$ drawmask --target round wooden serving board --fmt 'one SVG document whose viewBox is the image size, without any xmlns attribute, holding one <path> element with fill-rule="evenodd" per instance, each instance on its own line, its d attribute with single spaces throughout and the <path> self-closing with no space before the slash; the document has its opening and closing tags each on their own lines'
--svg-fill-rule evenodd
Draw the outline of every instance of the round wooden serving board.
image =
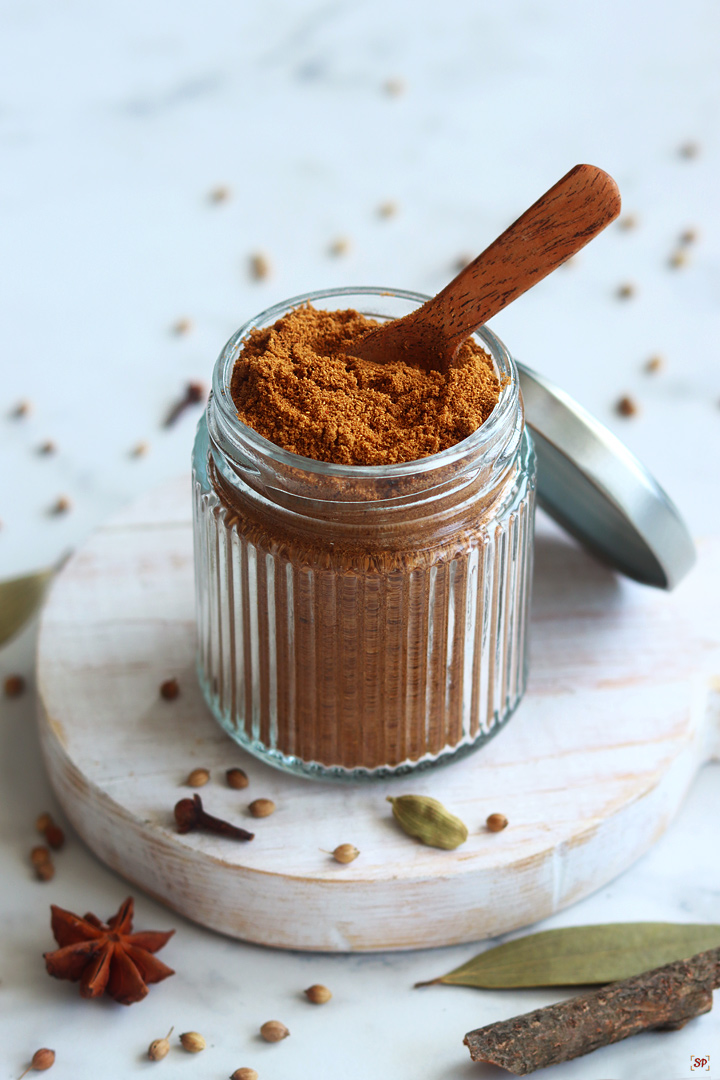
<svg viewBox="0 0 720 1080">
<path fill-rule="evenodd" d="M 504 731 L 479 752 L 446 767 L 394 780 L 350 783 L 313 781 L 282 773 L 248 756 L 217 725 L 203 701 L 195 675 L 191 506 L 188 480 L 181 480 L 142 500 L 94 534 L 66 565 L 54 585 L 42 617 L 38 665 L 41 740 L 51 781 L 73 826 L 104 863 L 187 917 L 228 935 L 273 946 L 330 951 L 406 949 L 481 940 L 538 921 L 598 888 L 632 864 L 666 830 L 701 764 L 720 754 L 720 629 L 713 600 L 720 596 L 720 541 L 701 542 L 698 566 L 671 596 L 625 581 L 594 561 L 544 519 L 538 521 L 532 626 L 531 676 L 527 695 Z M 466 844 L 451 852 L 429 848 L 401 833 L 392 817 L 386 794 L 432 794 L 463 819 L 471 832 Z M 176 800 L 193 793 L 183 782 L 196 765 L 209 767 L 212 780 L 201 790 L 206 809 L 254 830 L 255 840 L 243 844 L 203 833 L 177 834 L 171 813 Z M 265 820 L 250 819 L 246 804 L 260 796 L 274 799 L 278 810 Z M 223 772 L 234 764 L 246 769 L 251 783 L 245 791 L 229 790 Z M 362 852 L 353 864 L 339 865 L 326 853 L 346 841 Z M 490 812 L 503 812 L 511 824 L 500 834 L 487 833 L 483 823 Z M 159 683 L 176 675 L 182 692 L 173 703 L 159 698 Z"/>
</svg>

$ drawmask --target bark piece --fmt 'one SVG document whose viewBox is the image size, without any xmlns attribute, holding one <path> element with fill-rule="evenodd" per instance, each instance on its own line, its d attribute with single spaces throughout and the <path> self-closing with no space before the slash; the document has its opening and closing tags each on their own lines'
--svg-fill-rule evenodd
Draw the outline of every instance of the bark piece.
<svg viewBox="0 0 720 1080">
<path fill-rule="evenodd" d="M 720 949 L 712 949 L 689 959 L 675 962 L 584 995 L 469 1032 L 464 1040 L 474 1061 L 484 1061 L 500 1066 L 517 1075 L 522 1075 L 584 1055 L 602 1046 L 617 1042 L 648 1029 L 676 1030 L 695 1017 L 712 1009 L 712 990 L 720 985 Z"/>
</svg>

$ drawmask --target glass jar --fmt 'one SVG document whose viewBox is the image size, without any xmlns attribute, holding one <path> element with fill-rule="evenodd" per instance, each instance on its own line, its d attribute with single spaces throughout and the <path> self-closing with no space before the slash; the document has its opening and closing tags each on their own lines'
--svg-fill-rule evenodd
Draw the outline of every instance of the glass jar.
<svg viewBox="0 0 720 1080">
<path fill-rule="evenodd" d="M 535 454 L 524 421 L 516 367 L 502 343 L 484 327 L 475 338 L 492 357 L 503 384 L 497 406 L 483 425 L 461 443 L 423 459 L 384 466 L 345 466 L 304 458 L 274 445 L 239 420 L 229 390 L 233 365 L 251 328 L 269 326 L 300 303 L 326 309 L 354 308 L 378 320 L 401 317 L 427 299 L 414 293 L 365 288 L 315 292 L 275 306 L 244 325 L 229 341 L 215 365 L 211 398 L 198 429 L 193 458 L 195 562 L 199 678 L 210 709 L 227 732 L 247 750 L 271 764 L 302 774 L 339 777 L 388 776 L 446 761 L 483 744 L 504 725 L 522 697 L 526 682 L 534 520 Z"/>
</svg>

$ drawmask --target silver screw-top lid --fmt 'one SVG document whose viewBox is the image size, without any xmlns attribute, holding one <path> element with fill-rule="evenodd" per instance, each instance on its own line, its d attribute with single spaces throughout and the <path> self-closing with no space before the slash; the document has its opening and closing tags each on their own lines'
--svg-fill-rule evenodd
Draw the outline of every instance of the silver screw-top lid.
<svg viewBox="0 0 720 1080">
<path fill-rule="evenodd" d="M 526 421 L 532 433 L 538 460 L 538 502 L 546 512 L 590 550 L 622 573 L 642 583 L 669 590 L 675 587 L 690 569 L 696 558 L 692 539 L 676 507 L 648 471 L 621 441 L 566 393 L 524 365 L 518 364 Z"/>
</svg>

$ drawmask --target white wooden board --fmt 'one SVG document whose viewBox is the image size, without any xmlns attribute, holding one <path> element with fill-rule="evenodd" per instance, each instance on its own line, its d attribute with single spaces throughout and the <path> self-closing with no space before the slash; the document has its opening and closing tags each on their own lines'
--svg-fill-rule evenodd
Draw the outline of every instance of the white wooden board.
<svg viewBox="0 0 720 1080">
<path fill-rule="evenodd" d="M 98 857 L 138 886 L 195 921 L 232 936 L 279 947 L 334 951 L 406 949 L 481 940 L 537 921 L 593 891 L 631 865 L 668 827 L 700 765 L 720 753 L 720 631 L 714 604 L 720 594 L 720 541 L 701 541 L 698 566 L 674 594 L 668 595 L 624 581 L 586 555 L 547 521 L 538 521 L 530 683 L 526 698 L 503 732 L 480 751 L 450 766 L 399 779 L 348 784 L 306 780 L 277 771 L 244 753 L 215 723 L 201 696 L 195 674 L 190 491 L 185 479 L 145 498 L 95 533 L 65 566 L 53 588 L 42 617 L 38 664 L 41 739 L 51 781 L 71 822 Z M 470 829 L 469 841 L 452 853 L 426 847 L 399 831 L 384 796 L 409 792 L 433 795 L 464 820 Z M 194 766 L 208 766 L 212 780 L 200 791 L 207 810 L 250 828 L 257 838 L 247 845 L 200 833 L 177 834 L 171 813 L 176 800 L 193 793 L 183 782 Z M 223 771 L 234 764 L 246 769 L 251 781 L 245 792 L 227 789 Z M 250 819 L 246 804 L 260 796 L 274 799 L 278 811 L 264 820 Z M 344 841 L 358 846 L 361 856 L 342 867 L 325 853 Z M 183 691 L 174 703 L 159 699 L 159 683 L 176 675 Z M 509 827 L 496 835 L 484 830 L 485 818 L 496 810 L 508 816 Z"/>
</svg>

